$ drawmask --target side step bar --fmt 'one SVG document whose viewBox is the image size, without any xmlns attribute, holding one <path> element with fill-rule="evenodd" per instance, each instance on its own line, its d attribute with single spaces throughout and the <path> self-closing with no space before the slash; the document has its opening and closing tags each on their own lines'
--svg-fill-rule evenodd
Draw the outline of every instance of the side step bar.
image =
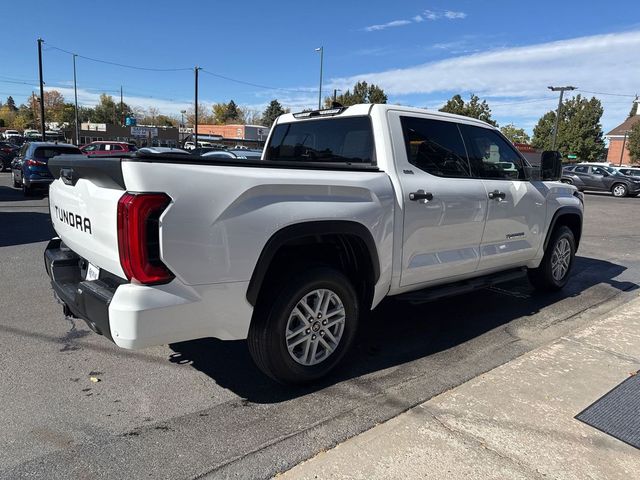
<svg viewBox="0 0 640 480">
<path fill-rule="evenodd" d="M 449 284 L 426 288 L 422 290 L 400 294 L 396 298 L 415 304 L 427 303 L 439 299 L 466 293 L 479 289 L 486 288 L 498 284 L 521 278 L 526 275 L 527 270 L 526 267 L 522 267 L 501 272 Z"/>
</svg>

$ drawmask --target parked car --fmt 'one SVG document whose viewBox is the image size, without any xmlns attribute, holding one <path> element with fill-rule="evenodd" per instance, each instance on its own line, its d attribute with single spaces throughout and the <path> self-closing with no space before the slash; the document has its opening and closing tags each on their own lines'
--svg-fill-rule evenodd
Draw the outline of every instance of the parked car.
<svg viewBox="0 0 640 480">
<path fill-rule="evenodd" d="M 134 152 L 138 149 L 134 144 L 126 142 L 108 141 L 96 141 L 80 147 L 80 150 L 82 154 L 93 156 L 102 155 L 111 155 L 123 153 L 130 153 Z"/>
<path fill-rule="evenodd" d="M 0 171 L 10 170 L 12 160 L 15 158 L 20 148 L 19 146 L 12 143 L 8 141 L 0 141 Z"/>
<path fill-rule="evenodd" d="M 621 173 L 613 167 L 594 164 L 588 164 L 584 163 L 575 165 L 564 167 L 561 179 L 563 183 L 574 185 L 581 191 L 605 191 L 610 192 L 616 197 L 623 197 L 629 195 L 636 195 L 640 193 L 640 179 L 628 176 Z"/>
<path fill-rule="evenodd" d="M 80 154 L 80 150 L 75 145 L 47 142 L 26 142 L 21 148 L 18 154 L 13 160 L 11 166 L 12 170 L 13 184 L 14 188 L 21 188 L 25 196 L 29 196 L 33 193 L 35 189 L 46 189 L 53 180 L 53 178 L 48 167 L 48 163 L 50 159 L 58 155 L 65 154 Z"/>
<path fill-rule="evenodd" d="M 183 147 L 186 150 L 193 150 L 197 148 L 206 148 L 219 147 L 219 145 L 206 141 L 198 141 L 197 146 L 196 146 L 195 142 L 191 141 L 188 141 L 184 142 Z"/>
<path fill-rule="evenodd" d="M 213 146 L 209 147 L 201 147 L 189 150 L 192 155 L 202 155 L 209 152 L 218 151 L 224 151 L 228 149 L 225 147 L 216 146 Z"/>
<path fill-rule="evenodd" d="M 630 176 L 633 177 L 640 177 L 640 168 L 626 167 L 621 167 L 623 168 L 618 168 L 617 170 L 624 175 Z"/>
<path fill-rule="evenodd" d="M 207 158 L 215 158 L 244 159 L 260 159 L 262 154 L 262 150 L 236 149 L 228 149 L 230 150 L 218 151 L 212 151 L 202 154 L 202 157 Z"/>
<path fill-rule="evenodd" d="M 575 188 L 559 183 L 561 164 L 558 152 L 543 152 L 541 167 L 535 170 L 496 128 L 477 119 L 401 106 L 376 104 L 282 115 L 275 121 L 261 161 L 230 162 L 226 159 L 140 153 L 126 158 L 106 158 L 98 164 L 85 157 L 59 156 L 49 162 L 55 179 L 50 188 L 50 211 L 56 236 L 45 249 L 45 267 L 66 314 L 85 319 L 92 329 L 125 348 L 139 348 L 210 336 L 229 340 L 246 338 L 253 360 L 264 373 L 282 383 L 303 383 L 318 379 L 333 369 L 348 351 L 360 321 L 387 296 L 394 295 L 419 303 L 525 276 L 540 290 L 559 290 L 567 284 L 582 231 L 583 196 Z"/>
<path fill-rule="evenodd" d="M 20 137 L 22 136 L 18 130 L 17 130 L 7 129 L 9 130 L 5 130 L 4 135 L 3 133 L 4 139 L 8 139 L 12 137 Z"/>
</svg>

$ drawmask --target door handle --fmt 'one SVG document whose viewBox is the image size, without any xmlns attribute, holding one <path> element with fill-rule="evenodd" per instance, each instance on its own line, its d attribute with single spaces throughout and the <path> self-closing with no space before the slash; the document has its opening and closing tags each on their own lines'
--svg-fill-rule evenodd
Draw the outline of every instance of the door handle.
<svg viewBox="0 0 640 480">
<path fill-rule="evenodd" d="M 421 190 L 419 190 L 415 192 L 411 192 L 409 195 L 409 199 L 412 201 L 418 201 L 422 200 L 431 201 L 433 198 L 433 194 L 420 189 Z"/>
<path fill-rule="evenodd" d="M 492 192 L 489 192 L 488 194 L 488 198 L 493 200 L 495 199 L 500 200 L 504 200 L 506 197 L 506 193 L 496 190 Z"/>
</svg>

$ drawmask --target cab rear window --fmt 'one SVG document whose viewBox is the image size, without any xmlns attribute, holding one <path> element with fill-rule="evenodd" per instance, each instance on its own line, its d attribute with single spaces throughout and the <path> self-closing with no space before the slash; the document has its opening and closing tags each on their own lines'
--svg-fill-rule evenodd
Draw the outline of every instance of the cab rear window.
<svg viewBox="0 0 640 480">
<path fill-rule="evenodd" d="M 318 162 L 356 164 L 373 164 L 373 139 L 371 122 L 369 117 L 353 117 L 310 120 L 276 125 L 265 153 L 265 161 Z"/>
</svg>

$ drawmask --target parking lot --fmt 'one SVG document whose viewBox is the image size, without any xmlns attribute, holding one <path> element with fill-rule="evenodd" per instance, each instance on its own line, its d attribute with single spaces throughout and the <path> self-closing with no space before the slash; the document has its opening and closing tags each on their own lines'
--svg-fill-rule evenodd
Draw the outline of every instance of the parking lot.
<svg viewBox="0 0 640 480">
<path fill-rule="evenodd" d="M 66 320 L 53 297 L 41 259 L 47 240 L 52 237 L 46 197 L 26 198 L 10 185 L 10 173 L 0 173 L 0 337 L 4 353 L 0 358 L 0 424 L 4 426 L 0 446 L 0 478 L 143 478 L 198 478 L 210 474 L 219 477 L 266 478 L 449 389 L 590 322 L 593 318 L 627 301 L 640 282 L 640 254 L 639 250 L 640 198 L 587 193 L 584 231 L 571 282 L 560 294 L 536 295 L 525 280 L 417 307 L 389 299 L 363 324 L 353 353 L 333 376 L 312 388 L 286 388 L 269 381 L 253 365 L 244 342 L 205 339 L 135 351 L 122 350 L 89 330 L 82 321 Z"/>
</svg>

